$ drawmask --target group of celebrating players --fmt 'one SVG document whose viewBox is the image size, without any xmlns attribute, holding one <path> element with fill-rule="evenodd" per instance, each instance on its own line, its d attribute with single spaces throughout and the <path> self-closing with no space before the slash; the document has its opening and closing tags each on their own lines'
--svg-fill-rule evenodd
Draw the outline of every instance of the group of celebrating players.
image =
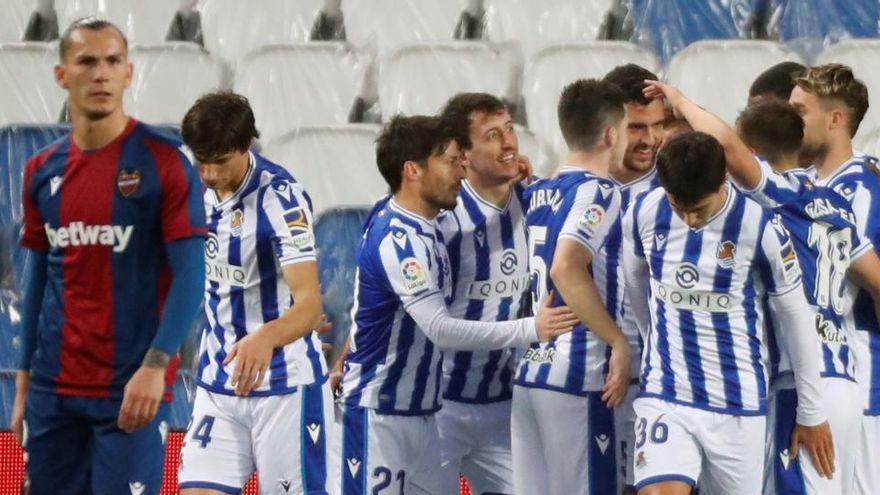
<svg viewBox="0 0 880 495">
<path fill-rule="evenodd" d="M 358 251 L 352 327 L 344 356 L 329 371 L 315 331 L 329 326 L 323 321 L 310 197 L 286 170 L 249 149 L 259 135 L 247 99 L 229 92 L 206 94 L 189 109 L 181 125 L 182 139 L 126 116 L 120 102 L 132 75 L 124 35 L 108 22 L 85 18 L 64 32 L 55 78 L 67 91 L 73 132 L 30 159 L 24 174 L 22 245 L 29 250 L 23 308 L 23 342 L 12 429 L 27 451 L 31 493 L 159 493 L 169 404 L 162 400 L 176 369 L 175 354 L 203 301 L 204 313 L 193 413 L 181 454 L 179 482 L 183 495 L 238 493 L 256 470 L 262 493 L 455 494 L 462 473 L 474 494 L 791 494 L 880 494 L 880 473 L 872 448 L 880 443 L 880 259 L 880 172 L 874 159 L 852 149 L 851 142 L 868 107 L 867 89 L 846 66 L 774 66 L 757 79 L 735 130 L 642 67 L 623 64 L 599 80 L 575 80 L 561 91 L 557 118 L 569 152 L 552 178 L 533 178 L 529 160 L 520 154 L 511 114 L 500 99 L 480 92 L 453 96 L 437 116 L 396 116 L 385 126 L 376 143 L 376 163 L 391 192 L 371 210 Z"/>
</svg>

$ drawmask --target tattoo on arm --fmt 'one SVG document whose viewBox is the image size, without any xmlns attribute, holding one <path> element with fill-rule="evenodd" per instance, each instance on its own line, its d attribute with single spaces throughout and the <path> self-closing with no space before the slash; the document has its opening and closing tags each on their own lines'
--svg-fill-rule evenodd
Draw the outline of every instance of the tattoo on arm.
<svg viewBox="0 0 880 495">
<path fill-rule="evenodd" d="M 142 365 L 147 367 L 164 368 L 168 365 L 171 359 L 170 355 L 164 352 L 154 348 L 150 348 L 147 352 L 142 362 Z"/>
</svg>

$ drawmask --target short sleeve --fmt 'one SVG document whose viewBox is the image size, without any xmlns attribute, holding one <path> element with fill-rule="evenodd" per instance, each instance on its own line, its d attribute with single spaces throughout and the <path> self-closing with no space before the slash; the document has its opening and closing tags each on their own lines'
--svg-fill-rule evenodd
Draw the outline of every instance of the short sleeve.
<svg viewBox="0 0 880 495">
<path fill-rule="evenodd" d="M 306 261 L 316 261 L 316 248 L 313 227 L 313 216 L 306 198 L 300 186 L 293 182 L 282 179 L 276 179 L 267 187 L 263 197 L 263 213 L 269 221 L 274 253 L 281 266 Z"/>
<path fill-rule="evenodd" d="M 621 203 L 619 194 L 610 182 L 602 181 L 589 181 L 579 186 L 576 191 L 576 195 L 560 232 L 559 238 L 566 238 L 574 240 L 582 245 L 595 256 L 602 247 L 609 232 L 619 220 Z"/>
<path fill-rule="evenodd" d="M 379 253 L 382 267 L 394 293 L 399 297 L 404 308 L 435 293 L 439 293 L 437 282 L 436 264 L 431 263 L 429 256 L 430 248 L 423 239 L 414 234 L 402 229 L 392 227 L 380 244 Z"/>
<path fill-rule="evenodd" d="M 774 214 L 766 223 L 762 233 L 761 242 L 761 250 L 767 262 L 763 269 L 767 271 L 763 278 L 768 283 L 767 292 L 777 295 L 784 294 L 796 288 L 800 288 L 802 284 L 800 267 L 796 252 L 788 232 L 783 225 L 779 216 Z"/>
<path fill-rule="evenodd" d="M 755 157 L 761 172 L 761 179 L 759 184 L 756 188 L 751 190 L 741 187 L 739 188 L 749 197 L 763 206 L 772 209 L 798 201 L 802 193 L 804 181 L 806 177 L 795 172 L 780 174 L 775 171 L 768 162 Z"/>
</svg>

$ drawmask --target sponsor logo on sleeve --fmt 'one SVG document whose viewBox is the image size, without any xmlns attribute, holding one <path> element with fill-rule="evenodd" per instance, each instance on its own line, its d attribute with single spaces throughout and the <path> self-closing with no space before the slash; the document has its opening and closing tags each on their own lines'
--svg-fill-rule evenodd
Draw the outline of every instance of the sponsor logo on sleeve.
<svg viewBox="0 0 880 495">
<path fill-rule="evenodd" d="M 797 281 L 801 274 L 799 265 L 796 253 L 791 242 L 790 241 L 785 243 L 780 250 L 780 255 L 782 263 L 784 279 L 786 283 L 793 283 Z"/>
<path fill-rule="evenodd" d="M 297 248 L 302 248 L 308 246 L 313 243 L 313 236 L 309 221 L 308 216 L 303 208 L 300 207 L 289 210 L 284 213 L 284 219 L 292 237 L 293 243 Z"/>
<path fill-rule="evenodd" d="M 403 259 L 400 266 L 403 277 L 404 287 L 407 293 L 414 295 L 429 288 L 429 283 L 426 272 L 421 263 L 415 257 L 410 257 Z"/>
<path fill-rule="evenodd" d="M 577 225 L 579 229 L 584 232 L 589 236 L 593 236 L 604 218 L 605 210 L 601 205 L 594 204 L 587 207 L 579 220 Z"/>
</svg>

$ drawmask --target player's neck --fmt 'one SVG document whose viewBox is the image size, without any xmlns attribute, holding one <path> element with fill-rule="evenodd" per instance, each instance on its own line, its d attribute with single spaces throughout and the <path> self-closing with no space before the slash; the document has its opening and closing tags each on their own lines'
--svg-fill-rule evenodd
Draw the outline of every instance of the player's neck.
<svg viewBox="0 0 880 495">
<path fill-rule="evenodd" d="M 820 180 L 832 175 L 845 163 L 853 156 L 853 152 L 851 140 L 842 138 L 838 140 L 832 140 L 826 153 L 816 158 L 815 165 L 817 176 Z"/>
<path fill-rule="evenodd" d="M 72 133 L 74 141 L 79 148 L 85 150 L 93 150 L 101 148 L 110 143 L 123 133 L 129 121 L 129 117 L 120 109 L 101 119 L 93 120 L 78 112 L 71 112 L 72 129 Z"/>
<path fill-rule="evenodd" d="M 505 208 L 510 198 L 512 182 L 506 182 L 499 184 L 494 184 L 490 182 L 483 181 L 481 177 L 475 174 L 467 174 L 467 181 L 481 199 L 496 206 L 501 209 Z"/>
<path fill-rule="evenodd" d="M 570 150 L 564 163 L 566 166 L 570 166 L 582 169 L 600 177 L 608 178 L 610 173 L 611 149 L 596 151 Z"/>
<path fill-rule="evenodd" d="M 772 168 L 778 173 L 782 173 L 801 168 L 799 162 L 797 154 L 793 154 L 795 155 L 781 157 L 771 163 Z"/>
<path fill-rule="evenodd" d="M 429 220 L 433 219 L 439 214 L 440 209 L 433 206 L 424 200 L 418 192 L 405 188 L 401 188 L 398 192 L 393 195 L 394 201 L 403 209 Z"/>
<path fill-rule="evenodd" d="M 653 167 L 646 170 L 634 170 L 623 165 L 609 174 L 620 184 L 628 184 L 637 180 L 643 177 L 652 171 Z"/>
</svg>

